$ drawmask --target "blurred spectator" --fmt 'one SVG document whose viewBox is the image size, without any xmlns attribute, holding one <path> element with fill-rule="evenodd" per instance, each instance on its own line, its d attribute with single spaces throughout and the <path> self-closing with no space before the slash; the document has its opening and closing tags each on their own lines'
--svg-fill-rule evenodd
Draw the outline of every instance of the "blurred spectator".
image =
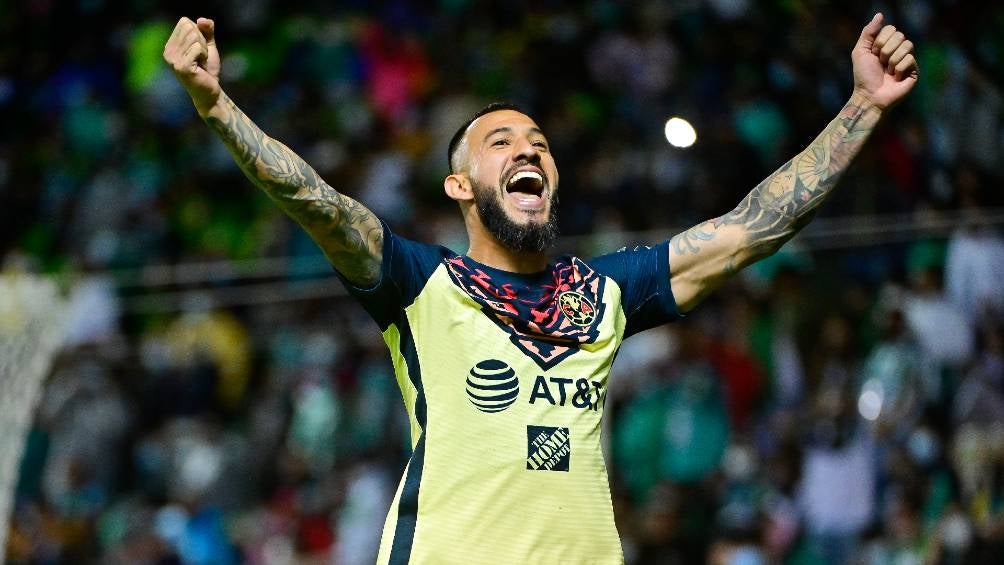
<svg viewBox="0 0 1004 565">
<path fill-rule="evenodd" d="M 952 303 L 960 312 L 968 317 L 970 323 L 977 323 L 986 317 L 999 319 L 1004 313 L 1004 292 L 1001 292 L 1000 281 L 1004 280 L 1004 239 L 993 231 L 977 228 L 963 229 L 955 231 L 949 241 L 946 254 L 945 275 L 945 283 L 947 294 Z"/>
<path fill-rule="evenodd" d="M 801 474 L 802 479 L 798 494 L 798 504 L 805 521 L 806 529 L 815 551 L 828 563 L 845 563 L 855 550 L 858 537 L 870 524 L 876 509 L 876 465 L 875 447 L 856 422 L 853 403 L 846 387 L 822 387 L 815 400 L 816 408 L 813 415 L 812 442 L 806 447 Z"/>
</svg>

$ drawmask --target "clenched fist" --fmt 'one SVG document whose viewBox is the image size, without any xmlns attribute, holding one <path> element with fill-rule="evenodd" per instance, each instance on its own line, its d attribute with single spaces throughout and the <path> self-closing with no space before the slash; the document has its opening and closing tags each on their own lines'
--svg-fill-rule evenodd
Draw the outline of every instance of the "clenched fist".
<svg viewBox="0 0 1004 565">
<path fill-rule="evenodd" d="M 883 15 L 879 12 L 864 28 L 852 52 L 853 69 L 855 90 L 864 96 L 880 109 L 886 109 L 898 101 L 910 91 L 918 80 L 918 69 L 916 60 L 913 54 L 913 43 L 892 25 L 882 25 Z"/>
<path fill-rule="evenodd" d="M 206 18 L 200 18 L 195 22 L 184 16 L 178 22 L 164 48 L 163 57 L 171 67 L 176 77 L 191 97 L 200 115 L 204 117 L 219 99 L 222 91 L 219 81 L 220 59 L 214 37 L 214 22 Z"/>
</svg>

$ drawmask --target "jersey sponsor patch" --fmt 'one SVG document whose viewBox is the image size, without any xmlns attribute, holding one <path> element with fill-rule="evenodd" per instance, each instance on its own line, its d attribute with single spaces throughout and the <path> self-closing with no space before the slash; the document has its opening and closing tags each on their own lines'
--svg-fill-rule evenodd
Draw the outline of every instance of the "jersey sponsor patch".
<svg viewBox="0 0 1004 565">
<path fill-rule="evenodd" d="M 527 451 L 526 468 L 530 470 L 569 471 L 569 466 L 571 446 L 569 428 L 565 427 L 554 427 L 527 425 Z"/>
<path fill-rule="evenodd" d="M 513 369 L 503 361 L 495 359 L 489 359 L 480 362 L 470 369 L 466 382 L 466 390 L 470 401 L 478 410 L 488 413 L 500 412 L 512 405 L 517 400 L 519 392 L 519 380 Z"/>
<path fill-rule="evenodd" d="M 576 408 L 597 411 L 605 399 L 604 389 L 602 383 L 581 378 L 576 379 L 554 376 L 547 378 L 543 375 L 538 375 L 532 388 L 529 398 L 529 404 L 534 404 L 538 401 L 544 401 L 553 406 L 563 406 L 570 405 Z"/>
<path fill-rule="evenodd" d="M 547 370 L 579 351 L 580 345 L 595 342 L 599 336 L 598 328 L 606 306 L 602 302 L 605 278 L 579 259 L 565 256 L 551 265 L 551 281 L 543 285 L 541 297 L 535 300 L 522 299 L 512 284 L 500 284 L 492 279 L 491 275 L 464 257 L 458 256 L 444 261 L 452 281 L 480 305 L 483 313 L 510 335 L 510 341 L 542 369 Z"/>
</svg>

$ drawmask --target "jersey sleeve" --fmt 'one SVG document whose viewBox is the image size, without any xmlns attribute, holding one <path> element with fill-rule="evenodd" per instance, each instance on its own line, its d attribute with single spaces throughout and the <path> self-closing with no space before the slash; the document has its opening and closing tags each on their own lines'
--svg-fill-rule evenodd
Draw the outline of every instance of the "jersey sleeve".
<svg viewBox="0 0 1004 565">
<path fill-rule="evenodd" d="M 379 280 L 374 286 L 367 288 L 357 286 L 347 279 L 336 268 L 335 272 L 349 293 L 356 298 L 383 331 L 398 318 L 401 311 L 412 303 L 443 259 L 450 252 L 445 248 L 416 242 L 394 234 L 383 221 L 383 249 Z"/>
<path fill-rule="evenodd" d="M 613 253 L 595 258 L 588 263 L 601 274 L 613 279 L 621 289 L 623 310 L 627 319 L 624 337 L 681 318 L 671 287 L 670 278 L 668 240 L 655 245 L 626 248 Z"/>
</svg>

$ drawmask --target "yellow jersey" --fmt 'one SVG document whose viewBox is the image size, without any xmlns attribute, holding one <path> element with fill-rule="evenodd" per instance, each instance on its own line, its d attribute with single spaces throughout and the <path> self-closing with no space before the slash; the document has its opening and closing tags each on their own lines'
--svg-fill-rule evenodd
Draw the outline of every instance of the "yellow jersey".
<svg viewBox="0 0 1004 565">
<path fill-rule="evenodd" d="M 544 272 L 528 275 L 496 270 L 439 246 L 425 245 L 395 235 L 385 226 L 381 280 L 373 289 L 360 289 L 344 283 L 379 325 L 389 350 L 411 424 L 412 454 L 402 476 L 385 523 L 378 560 L 380 564 L 623 563 L 601 446 L 600 432 L 609 371 L 618 347 L 626 336 L 679 317 L 669 284 L 668 243 L 625 250 L 586 261 L 570 256 L 556 258 Z"/>
</svg>

